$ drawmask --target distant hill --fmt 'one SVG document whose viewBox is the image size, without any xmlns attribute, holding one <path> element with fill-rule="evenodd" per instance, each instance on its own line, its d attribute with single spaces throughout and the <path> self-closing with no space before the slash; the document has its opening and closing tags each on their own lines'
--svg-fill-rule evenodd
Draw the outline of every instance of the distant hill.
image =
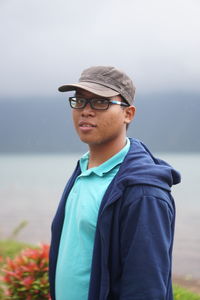
<svg viewBox="0 0 200 300">
<path fill-rule="evenodd" d="M 1 99 L 0 104 L 0 152 L 81 152 L 86 150 L 87 146 L 80 142 L 73 128 L 69 106 L 61 93 L 56 99 L 18 99 L 14 101 L 11 99 Z M 193 95 L 177 93 L 163 94 L 137 95 L 136 101 L 137 113 L 134 121 L 129 128 L 128 135 L 143 140 L 152 151 L 179 152 L 200 152 L 200 146 L 199 130 L 200 126 L 200 95 Z"/>
</svg>

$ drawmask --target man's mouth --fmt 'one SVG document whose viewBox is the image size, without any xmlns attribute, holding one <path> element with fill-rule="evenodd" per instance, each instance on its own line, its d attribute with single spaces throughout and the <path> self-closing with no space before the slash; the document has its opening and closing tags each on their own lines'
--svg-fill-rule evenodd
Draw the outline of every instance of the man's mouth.
<svg viewBox="0 0 200 300">
<path fill-rule="evenodd" d="M 96 127 L 96 125 L 92 123 L 86 122 L 81 121 L 80 123 L 79 121 L 79 127 L 83 128 L 87 127 L 86 128 Z"/>
</svg>

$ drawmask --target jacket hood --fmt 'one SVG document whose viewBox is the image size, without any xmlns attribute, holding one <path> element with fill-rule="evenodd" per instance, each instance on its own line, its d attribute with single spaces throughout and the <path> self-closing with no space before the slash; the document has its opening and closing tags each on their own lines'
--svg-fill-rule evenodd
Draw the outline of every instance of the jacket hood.
<svg viewBox="0 0 200 300">
<path fill-rule="evenodd" d="M 154 157 L 145 145 L 140 141 L 136 139 L 130 138 L 130 147 L 129 151 L 124 160 L 120 168 L 118 175 L 118 184 L 127 185 L 125 186 L 131 185 L 135 185 L 142 184 L 154 186 L 170 191 L 172 185 L 178 184 L 181 180 L 180 173 L 174 169 L 169 164 L 162 160 Z"/>
</svg>

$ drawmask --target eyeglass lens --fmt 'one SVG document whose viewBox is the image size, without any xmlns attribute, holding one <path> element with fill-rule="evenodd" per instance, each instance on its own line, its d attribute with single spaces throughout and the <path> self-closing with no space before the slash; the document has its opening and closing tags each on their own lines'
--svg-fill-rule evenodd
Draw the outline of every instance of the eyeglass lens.
<svg viewBox="0 0 200 300">
<path fill-rule="evenodd" d="M 70 99 L 70 103 L 72 108 L 79 109 L 84 108 L 87 104 L 88 103 L 90 104 L 91 108 L 99 110 L 103 110 L 108 109 L 109 105 L 109 100 L 105 99 L 94 99 L 88 100 L 90 99 L 79 98 L 71 97 Z"/>
</svg>

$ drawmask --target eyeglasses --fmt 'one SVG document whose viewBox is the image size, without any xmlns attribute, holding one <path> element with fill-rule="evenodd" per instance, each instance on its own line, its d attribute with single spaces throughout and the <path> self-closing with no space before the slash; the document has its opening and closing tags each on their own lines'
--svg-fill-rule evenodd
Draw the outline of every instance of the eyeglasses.
<svg viewBox="0 0 200 300">
<path fill-rule="evenodd" d="M 115 100 L 104 99 L 102 98 L 97 99 L 93 98 L 94 99 L 89 99 L 73 97 L 69 97 L 69 100 L 71 108 L 76 109 L 84 109 L 89 102 L 91 108 L 97 110 L 107 110 L 111 104 L 115 104 L 128 107 L 129 105 L 129 104 Z"/>
</svg>

